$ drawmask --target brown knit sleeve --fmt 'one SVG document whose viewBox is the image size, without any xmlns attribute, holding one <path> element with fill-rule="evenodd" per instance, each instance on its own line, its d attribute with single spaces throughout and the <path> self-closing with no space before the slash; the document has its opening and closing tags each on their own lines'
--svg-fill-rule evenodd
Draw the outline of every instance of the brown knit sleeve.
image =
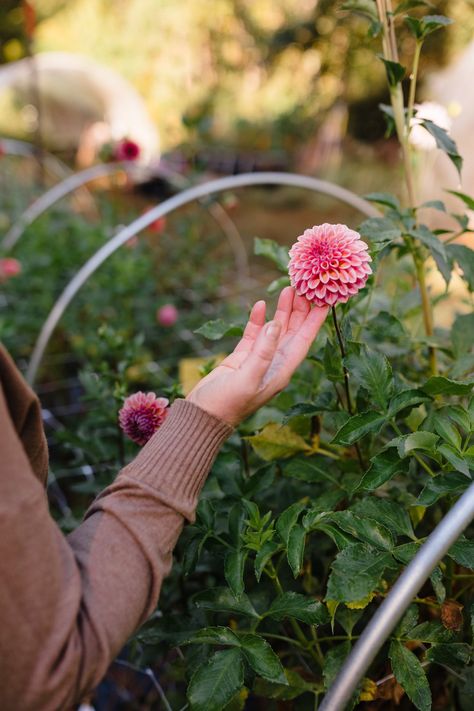
<svg viewBox="0 0 474 711">
<path fill-rule="evenodd" d="M 3 569 L 0 580 L 0 605 L 2 625 L 0 631 L 0 708 L 4 711 L 48 711 L 67 708 L 100 682 L 108 666 L 127 639 L 155 608 L 163 578 L 171 567 L 173 550 L 185 517 L 192 520 L 200 489 L 221 443 L 232 432 L 230 427 L 187 401 L 176 401 L 165 422 L 137 457 L 93 503 L 83 523 L 66 539 L 49 516 L 45 494 L 35 478 L 10 420 L 6 424 L 7 457 L 0 476 L 0 560 Z M 0 399 L 2 426 L 8 410 Z"/>
</svg>

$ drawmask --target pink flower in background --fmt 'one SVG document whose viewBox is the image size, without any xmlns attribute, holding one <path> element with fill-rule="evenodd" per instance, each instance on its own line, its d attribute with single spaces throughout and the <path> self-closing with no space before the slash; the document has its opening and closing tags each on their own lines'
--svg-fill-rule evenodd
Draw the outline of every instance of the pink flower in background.
<svg viewBox="0 0 474 711">
<path fill-rule="evenodd" d="M 345 302 L 363 288 L 372 271 L 369 265 L 371 258 L 368 252 L 368 246 L 360 237 L 358 233 L 341 224 L 325 224 L 305 230 L 290 250 L 289 272 L 291 284 L 299 295 L 304 296 L 311 302 L 320 307 L 333 306 L 339 302 Z"/>
<path fill-rule="evenodd" d="M 17 259 L 11 258 L 0 258 L 0 280 L 6 280 L 12 277 L 16 276 L 22 272 L 21 263 Z"/>
<path fill-rule="evenodd" d="M 179 314 L 177 309 L 174 305 L 169 303 L 164 305 L 157 310 L 156 315 L 157 322 L 161 325 L 167 327 L 171 327 L 177 322 Z"/>
<path fill-rule="evenodd" d="M 162 424 L 167 416 L 169 403 L 168 399 L 162 397 L 158 398 L 153 392 L 145 393 L 139 391 L 125 399 L 123 407 L 119 410 L 119 423 L 122 430 L 131 440 L 140 445 L 144 445 Z"/>
<path fill-rule="evenodd" d="M 146 229 L 150 232 L 157 234 L 161 234 L 165 230 L 166 224 L 166 217 L 165 216 L 158 218 L 151 223 Z M 142 214 L 148 213 L 153 207 L 149 207 L 144 210 Z"/>
<path fill-rule="evenodd" d="M 139 157 L 140 153 L 140 149 L 139 145 L 135 142 L 128 139 L 124 139 L 117 144 L 115 148 L 114 156 L 117 161 L 131 161 L 135 160 Z"/>
</svg>

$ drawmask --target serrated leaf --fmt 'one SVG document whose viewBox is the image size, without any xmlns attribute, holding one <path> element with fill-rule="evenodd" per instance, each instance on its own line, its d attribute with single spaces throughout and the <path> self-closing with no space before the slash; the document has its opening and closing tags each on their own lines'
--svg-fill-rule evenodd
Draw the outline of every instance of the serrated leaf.
<svg viewBox="0 0 474 711">
<path fill-rule="evenodd" d="M 388 218 L 375 218 L 369 218 L 362 223 L 359 228 L 359 231 L 362 237 L 374 243 L 389 243 L 401 237 L 401 231 L 397 224 Z"/>
<path fill-rule="evenodd" d="M 260 458 L 266 461 L 272 461 L 276 459 L 283 459 L 302 452 L 310 452 L 311 448 L 300 435 L 295 432 L 288 426 L 271 423 L 265 426 L 257 435 L 250 436 L 245 438 L 249 442 L 256 453 Z"/>
<path fill-rule="evenodd" d="M 323 468 L 323 466 L 318 464 L 311 458 L 303 459 L 295 458 L 283 465 L 283 475 L 286 477 L 292 478 L 310 483 L 329 481 L 338 484 L 337 479 L 334 475 L 334 473 Z"/>
<path fill-rule="evenodd" d="M 405 76 L 406 70 L 400 63 L 392 61 L 387 59 L 381 55 L 378 55 L 379 59 L 384 63 L 386 71 L 388 82 L 390 87 L 395 87 L 402 81 Z"/>
<path fill-rule="evenodd" d="M 276 522 L 276 529 L 287 548 L 288 545 L 290 533 L 297 521 L 301 512 L 306 508 L 305 504 L 298 502 L 296 502 L 286 509 L 278 518 Z"/>
<path fill-rule="evenodd" d="M 325 656 L 325 663 L 323 669 L 323 674 L 325 689 L 328 690 L 335 680 L 340 669 L 351 650 L 351 642 L 347 640 L 343 642 L 335 645 L 329 649 Z"/>
<path fill-rule="evenodd" d="M 283 668 L 279 659 L 271 647 L 263 638 L 256 634 L 250 633 L 239 633 L 238 637 L 240 641 L 244 655 L 251 668 L 259 675 L 265 679 L 275 683 L 287 685 L 288 683 Z"/>
<path fill-rule="evenodd" d="M 404 615 L 402 619 L 395 629 L 393 635 L 397 638 L 403 637 L 413 628 L 417 625 L 419 617 L 419 612 L 417 604 L 411 604 L 408 608 Z"/>
<path fill-rule="evenodd" d="M 464 458 L 459 453 L 456 449 L 449 444 L 443 443 L 438 446 L 437 450 L 449 463 L 454 469 L 456 471 L 460 472 L 470 479 L 471 477 L 469 469 L 468 464 Z"/>
<path fill-rule="evenodd" d="M 358 384 L 368 391 L 374 403 L 384 409 L 386 408 L 388 399 L 391 397 L 393 390 L 393 380 L 392 369 L 386 355 L 365 347 L 361 351 L 360 355 L 350 354 L 345 360 L 351 379 L 355 380 Z"/>
<path fill-rule="evenodd" d="M 254 254 L 257 256 L 262 256 L 268 258 L 277 266 L 280 271 L 286 273 L 288 268 L 289 258 L 288 249 L 280 245 L 272 239 L 263 239 L 256 237 L 254 240 Z"/>
<path fill-rule="evenodd" d="M 412 389 L 407 389 L 396 394 L 390 401 L 388 411 L 388 417 L 390 418 L 396 415 L 400 412 L 408 408 L 412 408 L 430 400 L 426 395 L 418 390 Z"/>
<path fill-rule="evenodd" d="M 187 691 L 187 695 L 190 705 L 191 711 L 220 711 L 243 685 L 243 672 L 242 655 L 239 649 L 230 649 L 217 652 L 203 665 L 198 668 L 192 677 Z"/>
<path fill-rule="evenodd" d="M 457 450 L 459 450 L 461 445 L 461 436 L 458 430 L 452 423 L 447 410 L 444 409 L 433 412 L 431 418 L 430 423 L 432 427 L 439 436 Z"/>
<path fill-rule="evenodd" d="M 245 563 L 248 553 L 240 548 L 229 551 L 226 555 L 224 565 L 224 572 L 225 578 L 234 596 L 238 598 L 240 597 L 244 590 L 244 581 L 243 579 Z"/>
<path fill-rule="evenodd" d="M 442 376 L 433 376 L 420 388 L 429 395 L 455 395 L 462 396 L 470 394 L 474 386 L 474 381 L 464 382 L 455 381 Z"/>
<path fill-rule="evenodd" d="M 255 695 L 266 698 L 285 701 L 294 699 L 308 691 L 318 691 L 318 685 L 305 681 L 296 671 L 289 669 L 285 669 L 285 674 L 287 682 L 285 685 L 277 685 L 257 677 L 252 691 Z"/>
<path fill-rule="evenodd" d="M 430 250 L 433 255 L 437 254 L 445 261 L 448 259 L 444 245 L 434 233 L 424 225 L 420 225 L 417 229 L 407 231 L 408 235 L 418 240 Z"/>
<path fill-rule="evenodd" d="M 426 653 L 426 658 L 430 661 L 460 672 L 469 662 L 471 658 L 471 647 L 467 643 L 434 644 Z"/>
<path fill-rule="evenodd" d="M 377 14 L 373 0 L 346 0 L 342 6 L 342 10 L 350 11 L 354 13 L 362 16 L 372 20 L 377 20 Z"/>
<path fill-rule="evenodd" d="M 474 313 L 470 313 L 457 316 L 451 331 L 451 337 L 454 355 L 458 358 L 470 352 L 474 346 Z"/>
<path fill-rule="evenodd" d="M 350 417 L 347 421 L 338 431 L 332 441 L 333 444 L 350 445 L 359 440 L 368 433 L 375 432 L 379 432 L 386 421 L 386 417 L 375 411 L 368 411 Z"/>
<path fill-rule="evenodd" d="M 339 553 L 331 565 L 331 572 L 328 582 L 326 598 L 341 602 L 348 602 L 360 600 L 375 590 L 379 583 L 386 568 L 394 563 L 390 553 L 381 551 L 361 543 L 356 543 L 346 548 Z"/>
<path fill-rule="evenodd" d="M 210 340 L 220 340 L 221 338 L 235 336 L 241 336 L 243 332 L 242 326 L 234 324 L 229 324 L 221 319 L 215 319 L 207 322 L 194 331 L 195 334 L 201 335 Z"/>
<path fill-rule="evenodd" d="M 295 578 L 300 574 L 303 565 L 303 561 L 305 545 L 306 531 L 302 525 L 295 525 L 290 531 L 288 540 L 287 553 L 288 562 Z"/>
<path fill-rule="evenodd" d="M 456 144 L 449 135 L 446 130 L 437 125 L 431 121 L 426 119 L 420 119 L 420 124 L 432 135 L 436 142 L 437 147 L 447 154 L 455 166 L 459 174 L 461 173 L 463 161 L 458 152 Z"/>
<path fill-rule="evenodd" d="M 406 565 L 410 562 L 419 550 L 420 544 L 413 542 L 403 544 L 398 546 L 391 551 L 396 560 Z"/>
<path fill-rule="evenodd" d="M 446 248 L 448 255 L 452 257 L 457 263 L 461 270 L 471 292 L 474 292 L 474 250 L 465 245 L 457 244 L 448 244 Z"/>
<path fill-rule="evenodd" d="M 394 541 L 390 532 L 385 526 L 381 525 L 375 520 L 364 513 L 358 515 L 352 511 L 347 510 L 333 513 L 329 515 L 329 520 L 336 523 L 340 528 L 356 538 L 370 544 L 379 549 L 390 551 L 394 545 Z"/>
<path fill-rule="evenodd" d="M 397 681 L 404 689 L 410 699 L 419 711 L 431 711 L 431 691 L 424 671 L 417 657 L 409 650 L 397 641 L 392 641 L 389 651 L 389 656 L 392 666 L 392 670 Z"/>
<path fill-rule="evenodd" d="M 308 624 L 317 625 L 324 624 L 329 621 L 329 615 L 326 608 L 322 603 L 304 595 L 296 592 L 285 592 L 274 600 L 265 615 L 279 622 L 287 617 L 291 617 Z"/>
<path fill-rule="evenodd" d="M 395 211 L 401 211 L 400 203 L 397 197 L 389 193 L 378 192 L 374 192 L 366 195 L 363 197 L 368 201 L 383 205 Z"/>
<path fill-rule="evenodd" d="M 446 643 L 453 639 L 453 632 L 447 629 L 438 621 L 427 621 L 415 626 L 408 631 L 404 632 L 403 634 L 408 640 L 419 641 L 425 643 Z"/>
<path fill-rule="evenodd" d="M 474 570 L 474 540 L 469 540 L 462 535 L 457 542 L 452 546 L 447 554 L 459 564 L 472 570 Z"/>
<path fill-rule="evenodd" d="M 417 503 L 423 506 L 430 506 L 444 496 L 462 493 L 468 486 L 469 482 L 464 475 L 456 472 L 452 472 L 445 475 L 440 475 L 429 479 L 418 498 Z"/>
<path fill-rule="evenodd" d="M 363 476 L 357 485 L 356 491 L 362 490 L 373 491 L 394 477 L 395 475 L 404 471 L 405 467 L 396 450 L 390 448 L 378 454 L 371 459 L 371 465 L 367 471 Z"/>
<path fill-rule="evenodd" d="M 412 538 L 414 535 L 413 528 L 408 514 L 405 508 L 393 501 L 372 496 L 368 496 L 356 503 L 351 509 L 361 515 L 365 515 L 381 524 L 394 534 L 404 535 Z"/>
<path fill-rule="evenodd" d="M 247 595 L 243 593 L 237 598 L 228 588 L 222 587 L 217 587 L 196 594 L 193 598 L 193 603 L 199 608 L 219 612 L 227 612 L 240 614 L 257 619 L 261 617 L 256 611 Z"/>
<path fill-rule="evenodd" d="M 398 15 L 411 9 L 423 6 L 427 6 L 429 4 L 423 0 L 404 0 L 398 4 L 394 11 L 394 15 Z"/>
<path fill-rule="evenodd" d="M 257 580 L 259 582 L 264 569 L 267 564 L 275 554 L 283 549 L 283 545 L 279 544 L 274 541 L 267 541 L 261 548 L 258 552 L 255 558 L 254 566 L 255 574 Z"/>
<path fill-rule="evenodd" d="M 214 627 L 208 627 L 196 631 L 190 636 L 182 641 L 182 644 L 206 644 L 226 646 L 239 646 L 240 643 L 238 638 L 230 628 L 219 626 Z"/>
<path fill-rule="evenodd" d="M 419 431 L 399 437 L 397 441 L 397 445 L 398 453 L 401 458 L 408 456 L 413 450 L 420 450 L 434 453 L 439 437 L 435 434 L 430 432 L 419 430 Z"/>
</svg>

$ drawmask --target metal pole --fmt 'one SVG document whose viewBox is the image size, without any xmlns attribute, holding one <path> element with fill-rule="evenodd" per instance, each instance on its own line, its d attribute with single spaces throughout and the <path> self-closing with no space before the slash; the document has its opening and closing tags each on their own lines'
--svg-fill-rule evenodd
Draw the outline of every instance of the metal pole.
<svg viewBox="0 0 474 711">
<path fill-rule="evenodd" d="M 460 498 L 431 534 L 399 578 L 384 601 L 367 626 L 346 660 L 320 707 L 320 711 L 343 711 L 355 690 L 359 681 L 362 677 L 413 599 L 438 563 L 445 555 L 474 517 L 474 482 Z"/>
<path fill-rule="evenodd" d="M 108 241 L 88 260 L 67 285 L 50 312 L 36 342 L 26 375 L 27 382 L 33 385 L 37 371 L 50 338 L 56 326 L 70 302 L 92 274 L 102 265 L 105 260 L 127 241 L 156 220 L 168 214 L 179 207 L 198 199 L 219 192 L 240 187 L 271 184 L 304 188 L 329 195 L 348 204 L 368 216 L 379 216 L 378 211 L 367 201 L 351 192 L 332 183 L 307 176 L 288 173 L 262 172 L 225 177 L 190 188 L 156 206 L 135 220 Z"/>
</svg>

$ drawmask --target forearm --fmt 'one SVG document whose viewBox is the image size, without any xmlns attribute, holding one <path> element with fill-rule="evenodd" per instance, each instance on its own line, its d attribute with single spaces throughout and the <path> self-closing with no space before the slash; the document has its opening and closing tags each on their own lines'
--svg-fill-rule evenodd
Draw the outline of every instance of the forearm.
<svg viewBox="0 0 474 711">
<path fill-rule="evenodd" d="M 2 550 L 8 549 L 8 570 L 0 601 L 5 621 L 1 635 L 0 705 L 2 709 L 36 710 L 66 708 L 99 682 L 113 658 L 133 632 L 155 608 L 163 578 L 171 566 L 172 552 L 185 518 L 192 520 L 199 492 L 220 444 L 230 432 L 230 428 L 187 402 L 180 401 L 173 406 L 165 423 L 135 459 L 93 503 L 82 525 L 65 540 L 49 515 L 44 498 L 37 489 L 26 497 L 10 521 L 1 545 Z"/>
</svg>

